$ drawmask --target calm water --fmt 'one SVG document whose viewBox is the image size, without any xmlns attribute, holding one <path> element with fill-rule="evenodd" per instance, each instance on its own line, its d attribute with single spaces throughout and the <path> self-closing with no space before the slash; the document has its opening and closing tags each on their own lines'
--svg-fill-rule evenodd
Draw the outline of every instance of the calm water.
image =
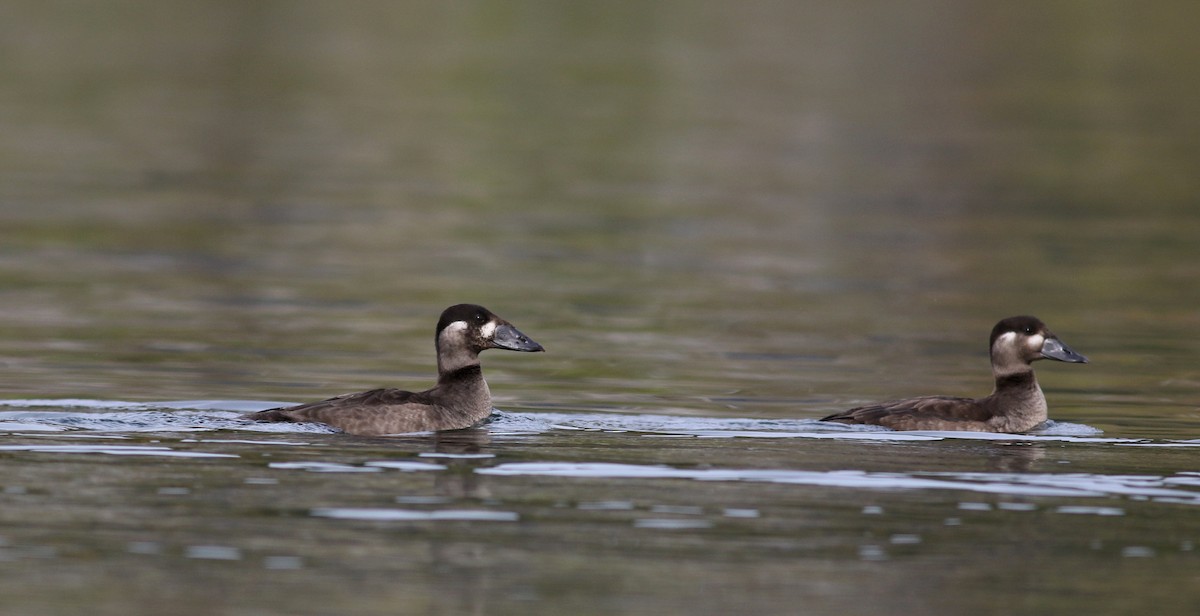
<svg viewBox="0 0 1200 616">
<path fill-rule="evenodd" d="M 64 5 L 12 1 L 0 10 L 0 608 L 4 614 L 827 614 L 1194 613 L 1200 602 L 1200 190 L 1200 48 L 1193 43 L 1200 6 L 1192 2 L 912 3 L 419 3 L 355 5 L 307 2 Z M 463 300 L 485 304 L 547 347 L 546 355 L 488 352 L 483 363 L 500 411 L 488 426 L 450 434 L 354 438 L 312 426 L 259 426 L 240 420 L 241 412 L 383 385 L 423 389 L 433 381 L 432 329 L 440 309 Z M 1031 436 L 891 432 L 820 425 L 813 419 L 868 400 L 933 393 L 980 396 L 990 390 L 985 337 L 998 318 L 1035 313 L 1093 363 L 1037 365 L 1054 422 Z"/>
</svg>

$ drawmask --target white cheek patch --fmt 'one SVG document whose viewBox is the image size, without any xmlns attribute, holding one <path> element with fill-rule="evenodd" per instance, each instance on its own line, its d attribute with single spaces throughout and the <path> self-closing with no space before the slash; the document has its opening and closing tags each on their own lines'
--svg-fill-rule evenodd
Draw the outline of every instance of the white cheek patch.
<svg viewBox="0 0 1200 616">
<path fill-rule="evenodd" d="M 480 330 L 483 339 L 487 340 L 491 340 L 493 337 L 497 328 L 497 323 L 493 321 L 489 321 L 489 322 L 483 325 Z"/>
<path fill-rule="evenodd" d="M 1045 337 L 1040 334 L 1035 334 L 1029 338 L 1029 349 L 1036 351 L 1040 351 L 1045 343 Z"/>
<path fill-rule="evenodd" d="M 991 347 L 990 354 L 994 360 L 998 358 L 1007 356 L 1013 351 L 1016 338 L 1016 332 L 1006 332 L 996 338 Z"/>
<path fill-rule="evenodd" d="M 442 331 L 439 337 L 444 337 L 452 335 L 455 336 L 459 336 L 468 329 L 468 324 L 464 321 L 456 321 L 447 325 Z"/>
</svg>

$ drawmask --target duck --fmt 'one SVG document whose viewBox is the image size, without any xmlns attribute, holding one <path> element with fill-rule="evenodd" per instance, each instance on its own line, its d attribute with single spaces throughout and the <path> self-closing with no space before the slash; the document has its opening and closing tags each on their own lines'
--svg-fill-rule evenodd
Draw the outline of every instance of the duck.
<svg viewBox="0 0 1200 616">
<path fill-rule="evenodd" d="M 1033 429 L 1048 420 L 1048 409 L 1045 397 L 1036 379 L 1032 365 L 1035 360 L 1048 359 L 1070 363 L 1088 363 L 1088 359 L 1069 347 L 1038 318 L 1031 316 L 1014 316 L 999 321 L 992 330 L 989 343 L 991 364 L 996 386 L 991 394 L 982 398 L 930 396 L 890 401 L 854 408 L 826 416 L 821 421 L 849 424 L 872 424 L 897 430 L 964 431 L 1022 433 Z"/>
<path fill-rule="evenodd" d="M 458 304 L 447 308 L 441 313 L 435 333 L 438 373 L 437 385 L 418 393 L 389 387 L 347 394 L 312 403 L 277 408 L 251 413 L 249 419 L 262 422 L 322 423 L 353 435 L 369 436 L 464 429 L 478 425 L 494 411 L 491 393 L 482 373 L 479 356 L 482 351 L 493 348 L 524 352 L 543 352 L 544 348 L 508 322 L 482 306 L 474 304 Z"/>
</svg>

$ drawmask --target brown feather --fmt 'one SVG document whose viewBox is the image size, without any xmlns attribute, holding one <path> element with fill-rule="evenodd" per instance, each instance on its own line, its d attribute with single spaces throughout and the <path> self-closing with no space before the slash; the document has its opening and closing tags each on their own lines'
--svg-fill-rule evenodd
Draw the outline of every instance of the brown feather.
<svg viewBox="0 0 1200 616">
<path fill-rule="evenodd" d="M 872 424 L 899 430 L 963 430 L 997 432 L 1026 432 L 1047 420 L 1046 402 L 1033 371 L 1032 362 L 1044 358 L 1086 364 L 1086 358 L 1063 345 L 1039 319 L 1024 316 L 1005 319 L 996 324 L 990 336 L 990 355 L 995 386 L 991 395 L 978 399 L 944 396 L 929 396 L 862 406 L 826 416 L 821 420 L 849 424 Z"/>
<path fill-rule="evenodd" d="M 384 388 L 342 395 L 312 403 L 251 413 L 249 419 L 265 422 L 323 423 L 352 434 L 378 435 L 468 428 L 486 419 L 493 411 L 491 395 L 479 364 L 478 355 L 483 349 L 498 348 L 528 352 L 543 351 L 541 346 L 483 307 L 471 304 L 458 304 L 443 311 L 435 332 L 439 374 L 437 384 L 427 391 L 415 392 L 392 388 Z"/>
</svg>

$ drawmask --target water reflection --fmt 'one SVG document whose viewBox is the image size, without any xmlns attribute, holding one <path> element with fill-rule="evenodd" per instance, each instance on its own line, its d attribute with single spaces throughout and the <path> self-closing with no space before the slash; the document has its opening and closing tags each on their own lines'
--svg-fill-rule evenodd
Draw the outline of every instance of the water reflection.
<svg viewBox="0 0 1200 616">
<path fill-rule="evenodd" d="M 1170 441 L 1105 437 L 1075 425 L 1051 425 L 1042 434 L 900 433 L 830 426 L 822 433 L 820 422 L 589 413 L 502 413 L 482 429 L 373 439 L 301 430 L 263 435 L 228 408 L 254 407 L 253 403 L 209 401 L 164 403 L 173 410 L 115 411 L 109 402 L 90 410 L 79 400 L 74 409 L 16 410 L 23 420 L 70 426 L 68 431 L 9 434 L 5 454 L 20 467 L 28 456 L 59 456 L 54 466 L 75 477 L 64 485 L 101 482 L 103 494 L 128 493 L 130 486 L 150 482 L 126 508 L 141 520 L 136 536 L 120 535 L 108 549 L 173 571 L 179 561 L 230 568 L 230 574 L 252 575 L 249 570 L 327 577 L 332 571 L 367 576 L 382 566 L 412 583 L 413 575 L 447 594 L 437 602 L 486 610 L 498 593 L 539 600 L 555 590 L 531 578 L 555 574 L 526 558 L 603 576 L 593 592 L 614 592 L 627 582 L 630 563 L 665 551 L 679 567 L 718 566 L 728 552 L 737 561 L 783 553 L 790 560 L 915 565 L 984 544 L 1004 553 L 994 528 L 1025 528 L 1034 542 L 1063 551 L 1155 563 L 1191 553 L 1153 527 L 1190 523 L 1186 511 L 1200 504 L 1200 481 L 1194 472 L 1148 473 L 1126 455 L 1132 445 L 1171 454 L 1197 446 L 1196 439 Z M 122 450 L 218 455 L 178 458 L 171 481 L 108 453 L 108 446 L 77 445 L 85 437 L 117 438 Z M 31 481 L 27 489 L 4 492 L 15 501 L 9 516 L 41 515 L 53 483 Z M 40 552 L 73 563 L 74 546 L 23 538 L 5 553 L 28 564 Z M 188 511 L 189 536 L 163 533 L 164 511 Z M 230 519 L 260 530 L 251 537 L 226 533 Z M 1112 518 L 1128 523 L 1119 532 L 1091 527 Z M 599 568 L 577 564 L 580 553 L 601 561 Z M 531 546 L 530 535 L 566 542 Z M 322 538 L 317 542 L 296 542 L 297 533 Z M 1090 547 L 1098 532 L 1109 542 Z"/>
<path fill-rule="evenodd" d="M 994 473 L 870 473 L 859 471 L 815 472 L 811 471 L 739 469 L 692 469 L 607 463 L 508 463 L 478 470 L 480 474 L 505 476 L 516 475 L 610 479 L 685 479 L 701 481 L 741 481 L 872 489 L 954 490 L 985 493 L 1032 496 L 1091 497 L 1122 495 L 1160 499 L 1164 502 L 1200 504 L 1200 493 L 1171 487 L 1174 477 L 1145 476 L 1131 477 L 1078 474 L 1058 475 Z"/>
<path fill-rule="evenodd" d="M 991 450 L 988 457 L 988 469 L 997 472 L 1029 472 L 1033 470 L 1036 464 L 1046 458 L 1046 449 L 1045 445 L 1023 442 L 1013 442 L 999 445 Z"/>
<path fill-rule="evenodd" d="M 436 457 L 440 459 L 448 459 L 465 460 L 486 458 L 494 455 L 487 453 L 486 449 L 491 442 L 491 432 L 485 428 L 469 428 L 467 429 L 439 432 L 432 435 L 433 453 L 444 455 L 433 456 L 426 454 L 421 455 L 428 457 Z"/>
<path fill-rule="evenodd" d="M 315 517 L 321 517 L 337 519 L 382 522 L 462 521 L 477 522 L 514 522 L 519 520 L 519 513 L 506 511 L 462 510 L 442 509 L 429 511 L 405 509 L 390 509 L 322 508 L 312 510 L 309 514 Z"/>
<path fill-rule="evenodd" d="M 0 11 L 0 352 L 4 465 L 0 592 L 9 611 L 72 613 L 304 613 L 320 602 L 348 615 L 430 610 L 451 613 L 792 613 L 797 605 L 825 614 L 1134 611 L 1195 612 L 1196 396 L 1200 376 L 1196 119 L 1200 84 L 1181 70 L 1200 61 L 1193 31 L 1200 3 L 934 3 L 686 2 L 329 4 L 309 2 L 153 4 L 135 0 L 88 7 L 16 0 Z M 418 390 L 431 379 L 430 315 L 457 301 L 480 302 L 539 326 L 554 360 L 534 367 L 495 357 L 487 373 L 502 414 L 489 426 L 465 433 L 356 440 L 318 426 L 252 426 L 239 415 L 257 406 L 392 385 Z M 987 388 L 985 347 L 974 333 L 1018 312 L 1043 315 L 1094 355 L 1094 370 L 1045 378 L 1054 426 L 1022 437 L 829 429 L 810 420 L 854 403 L 937 391 L 972 396 Z M 519 522 L 365 520 L 309 516 L 310 511 L 515 512 Z"/>
</svg>

